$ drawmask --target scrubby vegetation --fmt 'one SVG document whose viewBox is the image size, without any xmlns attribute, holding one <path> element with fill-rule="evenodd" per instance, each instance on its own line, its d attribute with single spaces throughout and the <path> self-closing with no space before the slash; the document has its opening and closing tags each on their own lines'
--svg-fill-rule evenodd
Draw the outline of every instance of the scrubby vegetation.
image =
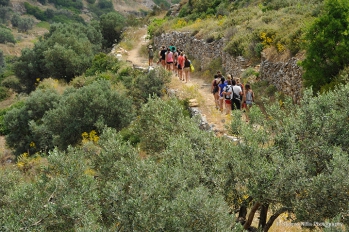
<svg viewBox="0 0 349 232">
<path fill-rule="evenodd" d="M 300 105 L 294 105 L 287 96 L 276 94 L 276 88 L 261 81 L 254 85 L 257 94 L 276 99 L 273 104 L 259 97 L 257 102 L 261 107 L 251 107 L 249 123 L 241 123 L 241 111 L 233 112 L 228 132 L 239 140 L 234 142 L 199 129 L 197 118 L 189 116 L 187 99 L 182 100 L 166 97 L 166 87 L 171 75 L 161 67 L 146 73 L 137 70 L 107 54 L 113 44 L 132 34 L 122 33 L 128 24 L 127 18 L 113 11 L 111 1 L 87 1 L 96 17 L 90 22 L 83 21 L 78 14 L 83 5 L 81 1 L 39 1 L 43 5 L 52 3 L 61 9 L 51 10 L 26 3 L 27 14 L 51 24 L 48 32 L 36 42 L 33 47 L 24 49 L 19 57 L 5 56 L 0 50 L 0 100 L 18 92 L 16 103 L 0 109 L 0 135 L 5 136 L 8 147 L 16 157 L 14 165 L 4 165 L 10 155 L 0 152 L 0 231 L 73 231 L 77 230 L 98 231 L 241 231 L 251 229 L 253 219 L 258 222 L 259 231 L 269 231 L 276 219 L 283 216 L 292 222 L 306 222 L 337 223 L 333 230 L 345 231 L 349 223 L 348 138 L 348 101 L 349 92 L 347 62 L 347 0 L 323 1 L 265 0 L 261 1 L 195 0 L 182 1 L 179 17 L 151 18 L 148 29 L 150 37 L 169 30 L 191 30 L 195 36 L 208 42 L 225 37 L 229 41 L 224 49 L 234 55 L 258 58 L 262 50 L 272 46 L 280 53 L 296 54 L 301 50 L 307 54 L 304 63 L 306 86 L 312 86 L 314 90 L 306 89 Z M 21 30 L 21 23 L 26 17 L 15 14 L 8 6 L 10 1 L 0 0 L 0 17 L 3 24 L 9 23 Z M 202 70 L 204 78 L 212 77 L 210 71 L 219 69 L 222 60 L 211 60 L 208 70 Z M 258 73 L 253 69 L 246 69 L 241 78 L 258 77 Z M 12 39 L 12 31 L 6 26 L 1 26 L 0 33 Z M 168 1 L 157 1 L 166 10 Z"/>
</svg>

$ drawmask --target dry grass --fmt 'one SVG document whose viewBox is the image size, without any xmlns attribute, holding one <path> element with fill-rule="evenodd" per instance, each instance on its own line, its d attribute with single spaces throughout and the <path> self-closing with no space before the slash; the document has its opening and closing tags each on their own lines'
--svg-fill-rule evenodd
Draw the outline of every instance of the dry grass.
<svg viewBox="0 0 349 232">
<path fill-rule="evenodd" d="M 45 78 L 47 79 L 42 80 L 39 84 L 37 88 L 40 89 L 51 89 L 56 91 L 61 94 L 64 92 L 67 87 L 67 85 L 63 80 L 59 80 L 50 78 Z"/>
<path fill-rule="evenodd" d="M 15 159 L 15 157 L 6 147 L 6 143 L 5 138 L 4 136 L 0 136 L 0 165 L 3 165 L 13 163 Z"/>
<path fill-rule="evenodd" d="M 144 35 L 146 35 L 146 28 L 142 28 L 136 29 L 132 27 L 130 27 L 125 30 L 122 35 L 122 39 L 119 45 L 120 46 L 123 48 L 127 50 L 131 50 L 136 47 L 139 43 L 142 38 L 144 41 Z"/>
<path fill-rule="evenodd" d="M 35 27 L 27 33 L 19 33 L 16 29 L 12 29 L 12 33 L 17 42 L 16 44 L 9 43 L 5 44 L 0 44 L 0 50 L 2 50 L 4 54 L 5 55 L 16 56 L 20 56 L 21 54 L 21 50 L 25 48 L 32 48 L 39 37 L 43 35 L 49 31 L 45 28 L 39 27 Z"/>
</svg>

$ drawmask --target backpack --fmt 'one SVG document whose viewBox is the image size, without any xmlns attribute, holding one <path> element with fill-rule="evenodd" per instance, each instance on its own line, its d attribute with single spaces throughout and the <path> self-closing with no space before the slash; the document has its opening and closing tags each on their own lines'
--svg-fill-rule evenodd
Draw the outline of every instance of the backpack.
<svg viewBox="0 0 349 232">
<path fill-rule="evenodd" d="M 241 101 L 241 99 L 240 95 L 235 93 L 233 87 L 232 90 L 233 88 L 232 93 L 232 100 L 235 100 L 233 99 L 240 101 Z"/>
<path fill-rule="evenodd" d="M 232 90 L 232 89 L 231 85 L 228 85 L 224 87 L 223 92 L 231 92 Z M 232 94 L 228 95 L 225 95 L 225 99 L 231 99 L 231 96 Z"/>
</svg>

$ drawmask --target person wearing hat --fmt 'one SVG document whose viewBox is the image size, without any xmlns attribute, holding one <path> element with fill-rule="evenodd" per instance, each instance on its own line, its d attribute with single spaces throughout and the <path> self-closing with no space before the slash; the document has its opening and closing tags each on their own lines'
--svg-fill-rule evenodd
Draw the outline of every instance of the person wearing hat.
<svg viewBox="0 0 349 232">
<path fill-rule="evenodd" d="M 149 44 L 148 48 L 149 62 L 149 66 L 152 66 L 153 62 L 154 52 L 151 44 L 150 46 Z"/>
</svg>

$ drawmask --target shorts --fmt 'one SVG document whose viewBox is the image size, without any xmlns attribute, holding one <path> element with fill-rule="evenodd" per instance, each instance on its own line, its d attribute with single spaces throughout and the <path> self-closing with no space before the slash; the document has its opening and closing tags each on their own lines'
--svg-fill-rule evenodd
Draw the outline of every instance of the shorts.
<svg viewBox="0 0 349 232">
<path fill-rule="evenodd" d="M 190 69 L 190 67 L 184 67 L 184 70 L 189 71 Z"/>
<path fill-rule="evenodd" d="M 172 64 L 174 62 L 167 62 L 167 64 Z"/>
<path fill-rule="evenodd" d="M 181 65 L 179 63 L 178 65 L 178 69 L 181 69 Z"/>
<path fill-rule="evenodd" d="M 250 101 L 247 100 L 246 103 L 246 105 L 251 106 L 252 106 L 252 103 L 254 102 Z"/>
<path fill-rule="evenodd" d="M 225 99 L 225 103 L 227 104 L 231 104 L 231 99 Z"/>
</svg>

